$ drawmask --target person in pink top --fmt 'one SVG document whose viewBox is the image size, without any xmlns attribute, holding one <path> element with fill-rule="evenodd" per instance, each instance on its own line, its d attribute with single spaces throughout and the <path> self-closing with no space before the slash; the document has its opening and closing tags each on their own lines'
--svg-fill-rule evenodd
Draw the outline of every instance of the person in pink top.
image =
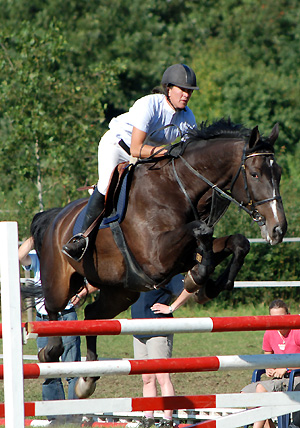
<svg viewBox="0 0 300 428">
<path fill-rule="evenodd" d="M 300 353 L 300 330 L 294 330 L 286 329 L 284 330 L 269 330 L 264 333 L 262 348 L 265 354 L 281 354 Z M 285 391 L 288 389 L 289 375 L 292 368 L 270 368 L 266 370 L 266 376 L 271 379 L 251 383 L 243 388 L 241 392 L 248 393 L 255 392 L 259 393 L 266 392 Z M 269 312 L 271 316 L 278 315 L 286 315 L 290 313 L 286 304 L 282 299 L 278 299 L 271 302 L 269 306 Z M 254 423 L 253 428 L 276 428 L 272 420 L 268 418 L 268 420 L 259 421 Z M 295 378 L 294 387 L 300 383 L 300 376 Z"/>
</svg>

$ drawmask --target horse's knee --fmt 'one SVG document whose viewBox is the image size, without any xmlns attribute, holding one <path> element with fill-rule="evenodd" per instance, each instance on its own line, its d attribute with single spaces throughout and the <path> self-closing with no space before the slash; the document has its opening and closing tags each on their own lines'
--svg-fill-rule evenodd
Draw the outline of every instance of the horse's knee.
<svg viewBox="0 0 300 428">
<path fill-rule="evenodd" d="M 241 234 L 237 234 L 231 236 L 228 242 L 228 246 L 230 246 L 232 250 L 232 252 L 234 252 L 237 257 L 241 257 L 245 258 L 248 253 L 249 253 L 250 249 L 250 244 L 249 240 L 243 235 Z"/>
<path fill-rule="evenodd" d="M 59 342 L 59 344 L 55 346 L 53 344 L 52 346 L 48 344 L 38 352 L 38 358 L 40 362 L 59 362 L 59 357 L 63 354 L 64 350 L 63 344 Z"/>
<path fill-rule="evenodd" d="M 197 227 L 193 229 L 193 233 L 198 242 L 199 239 L 199 241 L 212 239 L 213 235 L 213 228 L 209 227 L 206 223 L 202 222 L 199 222 L 201 223 Z"/>
<path fill-rule="evenodd" d="M 194 299 L 196 303 L 201 304 L 207 303 L 207 302 L 211 300 L 212 299 L 208 297 L 206 293 L 206 287 L 201 287 L 199 290 L 194 293 Z"/>
</svg>

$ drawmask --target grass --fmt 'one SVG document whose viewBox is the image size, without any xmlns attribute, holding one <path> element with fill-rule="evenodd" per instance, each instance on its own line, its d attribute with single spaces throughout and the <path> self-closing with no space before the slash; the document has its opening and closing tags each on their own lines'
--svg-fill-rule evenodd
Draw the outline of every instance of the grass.
<svg viewBox="0 0 300 428">
<path fill-rule="evenodd" d="M 206 333 L 191 333 L 175 334 L 174 341 L 173 357 L 192 357 L 222 355 L 235 355 L 258 354 L 262 352 L 261 348 L 263 333 L 262 331 L 250 332 Z M 191 373 L 172 373 L 172 378 L 177 395 L 215 394 L 226 393 L 236 393 L 251 380 L 252 370 L 226 370 L 226 371 Z M 142 385 L 141 376 L 137 375 L 126 376 L 120 375 L 102 377 L 98 382 L 93 398 L 126 397 L 137 397 L 142 396 Z M 235 316 L 254 315 L 266 315 L 268 310 L 266 305 L 262 303 L 256 306 L 241 306 L 235 309 L 220 310 L 213 305 L 208 309 L 204 306 L 198 306 L 190 304 L 176 311 L 176 318 L 183 317 Z M 125 336 L 104 336 L 98 337 L 98 356 L 105 358 L 133 358 L 132 335 Z M 42 379 L 24 380 L 24 391 L 25 401 L 41 401 Z M 23 348 L 23 354 L 36 355 L 36 340 L 29 340 Z M 0 381 L 0 401 L 4 401 L 3 381 Z M 82 356 L 86 354 L 85 338 L 82 338 L 81 346 Z M 121 314 L 118 318 L 130 318 L 130 311 Z M 79 318 L 83 319 L 82 311 L 79 311 Z M 2 340 L 0 343 L 2 349 Z"/>
</svg>

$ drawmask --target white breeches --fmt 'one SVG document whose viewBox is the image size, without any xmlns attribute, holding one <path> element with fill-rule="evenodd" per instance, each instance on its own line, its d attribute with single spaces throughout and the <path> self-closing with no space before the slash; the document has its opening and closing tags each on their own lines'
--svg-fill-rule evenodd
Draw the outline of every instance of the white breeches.
<svg viewBox="0 0 300 428">
<path fill-rule="evenodd" d="M 129 161 L 130 157 L 123 148 L 120 147 L 118 143 L 119 139 L 116 139 L 115 135 L 109 130 L 104 134 L 99 143 L 98 150 L 98 171 L 99 177 L 97 185 L 98 191 L 104 195 L 105 195 L 107 190 L 111 175 L 115 167 L 120 163 L 125 161 Z"/>
</svg>

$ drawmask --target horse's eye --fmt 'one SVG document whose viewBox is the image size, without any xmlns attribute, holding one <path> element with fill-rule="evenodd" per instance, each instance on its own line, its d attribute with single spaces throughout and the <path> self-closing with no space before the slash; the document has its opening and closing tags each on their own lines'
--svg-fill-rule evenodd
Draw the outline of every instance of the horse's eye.
<svg viewBox="0 0 300 428">
<path fill-rule="evenodd" d="M 256 172 L 252 172 L 251 175 L 253 178 L 258 179 L 259 177 L 257 173 Z"/>
</svg>

